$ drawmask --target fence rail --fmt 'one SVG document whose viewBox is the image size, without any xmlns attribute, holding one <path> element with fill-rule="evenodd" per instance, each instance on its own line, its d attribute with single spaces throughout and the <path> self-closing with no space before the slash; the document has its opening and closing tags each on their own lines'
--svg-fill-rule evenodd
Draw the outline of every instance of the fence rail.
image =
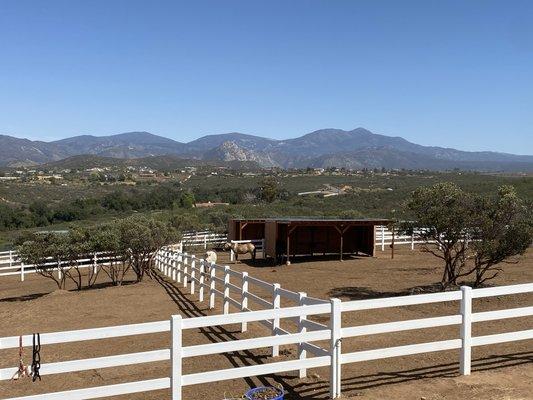
<svg viewBox="0 0 533 400">
<path fill-rule="evenodd" d="M 202 231 L 198 232 L 191 232 L 185 233 L 182 237 L 182 242 L 185 247 L 202 247 L 206 250 L 210 246 L 218 246 L 222 245 L 227 242 L 227 235 L 223 233 L 216 233 L 209 231 Z"/>
<path fill-rule="evenodd" d="M 396 232 L 393 233 L 387 226 L 376 226 L 375 235 L 375 246 L 381 246 L 381 251 L 385 251 L 385 246 L 392 245 L 394 237 L 394 245 L 410 245 L 412 251 L 414 250 L 416 244 L 422 244 L 428 242 L 420 238 L 420 233 L 424 231 L 424 228 L 416 229 L 409 235 L 403 234 Z"/>
<path fill-rule="evenodd" d="M 214 308 L 217 297 L 222 303 L 223 314 L 182 319 L 179 315 L 172 316 L 170 320 L 83 330 L 41 334 L 41 344 L 46 345 L 154 333 L 171 332 L 171 347 L 164 349 L 94 358 L 46 363 L 41 366 L 42 375 L 139 364 L 148 362 L 171 361 L 170 377 L 38 395 L 12 398 L 8 400 L 31 400 L 89 399 L 171 388 L 172 400 L 182 399 L 182 388 L 186 386 L 281 372 L 296 371 L 300 377 L 306 376 L 306 369 L 330 366 L 330 398 L 338 398 L 341 393 L 341 365 L 357 362 L 456 349 L 460 349 L 460 373 L 470 375 L 471 347 L 521 340 L 533 340 L 533 329 L 472 337 L 472 324 L 490 321 L 533 316 L 533 306 L 472 313 L 472 299 L 533 292 L 533 283 L 482 289 L 462 287 L 460 291 L 342 302 L 338 299 L 322 300 L 309 297 L 304 293 L 282 289 L 279 284 L 273 284 L 251 277 L 245 272 L 232 271 L 229 266 L 213 265 L 186 253 L 165 250 L 157 253 L 155 260 L 157 269 L 168 278 L 182 284 L 193 293 L 197 293 L 201 301 L 209 301 L 210 308 Z M 278 355 L 279 345 L 298 345 L 298 359 L 211 371 L 187 373 L 183 370 L 183 359 L 222 353 L 269 347 L 274 357 Z M 453 325 L 460 326 L 459 338 L 346 353 L 342 353 L 342 341 L 360 336 L 432 328 Z M 342 326 L 343 313 L 451 301 L 460 302 L 459 314 L 357 326 Z M 183 346 L 183 336 L 189 330 L 241 323 L 241 330 L 246 331 L 248 323 L 266 323 L 270 330 L 270 335 L 244 339 L 189 346 Z M 19 336 L 0 338 L 0 349 L 17 348 Z M 292 333 L 280 327 L 280 319 L 295 323 L 297 331 Z M 0 380 L 10 379 L 17 367 L 0 369 Z M 323 324 L 310 320 L 309 316 L 324 314 L 329 318 L 329 323 Z M 252 310 L 247 300 L 259 300 L 261 309 Z M 268 300 L 253 292 L 255 286 L 262 293 L 272 293 Z M 23 346 L 31 346 L 31 335 L 21 337 Z M 325 347 L 319 347 L 315 342 L 328 343 Z M 289 306 L 282 307 L 282 300 L 290 302 Z"/>
<path fill-rule="evenodd" d="M 13 251 L 0 253 L 0 277 L 5 276 L 13 276 L 18 275 L 22 283 L 25 279 L 25 275 L 29 274 L 38 273 L 40 269 L 46 268 L 49 271 L 57 271 L 59 278 L 68 270 L 72 268 L 93 268 L 94 272 L 99 268 L 119 260 L 117 256 L 106 253 L 93 253 L 86 256 L 75 261 L 74 264 L 70 264 L 63 260 L 55 260 L 52 258 L 47 258 L 48 262 L 39 265 L 31 264 L 25 264 L 20 258 L 17 253 Z"/>
</svg>

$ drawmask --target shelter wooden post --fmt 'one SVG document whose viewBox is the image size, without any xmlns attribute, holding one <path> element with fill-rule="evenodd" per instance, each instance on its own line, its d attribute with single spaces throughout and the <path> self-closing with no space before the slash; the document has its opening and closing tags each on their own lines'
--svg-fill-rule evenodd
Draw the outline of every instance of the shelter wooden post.
<svg viewBox="0 0 533 400">
<path fill-rule="evenodd" d="M 290 225 L 287 225 L 287 238 L 286 259 L 286 264 L 289 265 L 290 263 L 290 258 L 289 260 L 290 254 L 290 236 L 293 231 L 298 227 L 296 226 L 295 226 L 291 228 Z"/>
<path fill-rule="evenodd" d="M 343 246 L 344 236 L 343 234 L 344 232 L 342 228 L 341 229 L 337 228 L 340 234 L 340 261 L 343 261 Z"/>
<path fill-rule="evenodd" d="M 286 264 L 289 265 L 290 263 L 289 255 L 290 253 L 290 231 L 287 226 L 287 235 L 286 252 Z"/>
</svg>

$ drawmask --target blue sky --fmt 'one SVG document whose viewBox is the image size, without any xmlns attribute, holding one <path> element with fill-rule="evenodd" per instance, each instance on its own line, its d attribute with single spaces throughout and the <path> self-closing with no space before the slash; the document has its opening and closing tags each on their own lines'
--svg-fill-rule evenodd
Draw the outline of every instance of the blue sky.
<svg viewBox="0 0 533 400">
<path fill-rule="evenodd" d="M 402 137 L 421 144 L 446 146 L 469 150 L 491 150 L 533 155 L 533 1 L 354 1 L 270 1 L 48 1 L 0 0 L 0 133 L 35 139 L 50 140 L 80 134 L 104 135 L 141 129 L 186 142 L 206 134 L 237 131 L 276 138 L 294 137 L 317 129 L 331 127 L 349 129 L 361 126 L 378 133 Z"/>
</svg>

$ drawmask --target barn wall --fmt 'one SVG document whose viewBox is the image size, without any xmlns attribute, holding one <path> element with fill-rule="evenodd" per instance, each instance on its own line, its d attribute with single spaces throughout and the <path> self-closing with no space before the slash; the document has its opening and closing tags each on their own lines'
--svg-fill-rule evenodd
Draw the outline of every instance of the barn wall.
<svg viewBox="0 0 533 400">
<path fill-rule="evenodd" d="M 237 234 L 238 226 L 238 222 L 232 219 L 231 218 L 228 222 L 228 239 L 229 241 L 233 240 L 237 240 Z"/>
<path fill-rule="evenodd" d="M 268 257 L 276 257 L 276 251 L 277 229 L 277 225 L 278 225 L 276 221 L 266 221 L 265 226 L 265 236 L 264 234 L 265 242 L 265 252 Z"/>
</svg>

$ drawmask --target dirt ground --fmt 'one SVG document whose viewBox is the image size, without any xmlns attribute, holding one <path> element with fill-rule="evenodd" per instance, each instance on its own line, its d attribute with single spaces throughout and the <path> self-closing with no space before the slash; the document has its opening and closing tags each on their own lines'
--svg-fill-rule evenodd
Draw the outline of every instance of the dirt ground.
<svg viewBox="0 0 533 400">
<path fill-rule="evenodd" d="M 512 343 L 473 348 L 472 376 L 464 377 L 458 375 L 459 350 L 425 354 L 344 365 L 342 369 L 342 388 L 344 397 L 368 399 L 419 399 L 436 400 L 447 399 L 506 400 L 533 399 L 533 341 L 520 341 Z M 207 302 L 200 303 L 196 295 L 190 295 L 177 284 L 161 278 L 121 287 L 109 287 L 102 282 L 96 289 L 80 291 L 56 291 L 54 283 L 36 275 L 29 275 L 23 284 L 14 277 L 0 277 L 0 337 L 39 332 L 49 332 L 164 320 L 177 313 L 187 317 L 220 313 L 220 303 L 212 313 L 207 308 Z M 323 298 L 334 297 L 350 300 L 395 296 L 423 291 L 440 278 L 439 262 L 431 256 L 404 248 L 398 250 L 393 261 L 388 252 L 378 252 L 375 258 L 365 257 L 353 258 L 340 262 L 334 259 L 311 260 L 303 259 L 286 266 L 273 267 L 259 260 L 255 264 L 248 261 L 232 265 L 233 269 L 247 271 L 253 276 L 295 291 L 305 291 L 311 296 Z M 43 376 L 43 381 L 34 383 L 29 380 L 0 382 L 0 399 L 18 396 L 104 385 L 169 376 L 169 362 L 157 362 L 125 367 Z M 328 399 L 328 368 L 308 370 L 308 378 L 299 380 L 290 372 L 274 376 L 231 380 L 184 388 L 184 399 L 220 400 L 232 394 L 240 396 L 250 387 L 278 382 L 287 389 L 286 399 Z M 170 337 L 167 333 L 57 345 L 42 346 L 42 363 L 169 348 Z M 360 350 L 458 338 L 458 327 L 439 328 L 351 338 L 343 341 L 343 353 Z M 343 327 L 452 314 L 458 311 L 456 302 L 347 313 L 343 317 Z M 186 359 L 183 373 L 189 373 L 256 364 L 273 361 L 268 348 Z M 240 325 L 188 331 L 184 333 L 184 346 L 188 345 L 269 335 L 269 331 L 254 322 L 247 333 L 239 333 Z M 497 285 L 533 282 L 533 249 L 519 263 L 506 265 L 504 274 L 490 284 Z M 533 294 L 525 294 L 474 300 L 474 311 L 496 310 L 505 308 L 532 306 Z M 532 329 L 533 317 L 474 324 L 474 336 L 508 331 Z M 18 349 L 0 350 L 0 368 L 17 366 Z M 169 398 L 168 390 L 140 394 L 114 397 L 118 399 L 156 399 Z M 279 360 L 296 358 L 296 346 L 283 346 Z M 30 349 L 26 347 L 25 358 L 29 363 L 31 358 Z M 220 264 L 228 264 L 227 258 L 222 254 Z M 317 321 L 328 322 L 318 315 Z"/>
</svg>

